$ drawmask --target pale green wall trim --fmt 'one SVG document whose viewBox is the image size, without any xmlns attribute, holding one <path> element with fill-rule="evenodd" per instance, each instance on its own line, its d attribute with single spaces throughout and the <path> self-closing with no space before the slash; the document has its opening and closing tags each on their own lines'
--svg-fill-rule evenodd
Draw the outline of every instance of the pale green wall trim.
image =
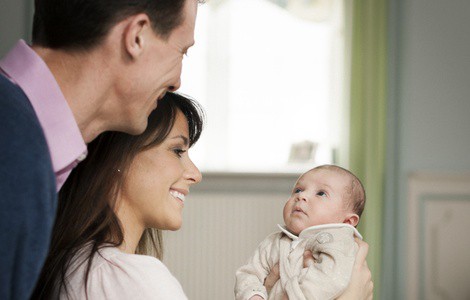
<svg viewBox="0 0 470 300">
<path fill-rule="evenodd" d="M 355 172 L 365 185 L 367 197 L 366 208 L 359 225 L 359 229 L 370 246 L 367 260 L 373 276 L 375 298 L 380 299 L 381 279 L 382 234 L 385 173 L 385 160 L 387 113 L 387 75 L 388 0 L 358 0 L 354 2 L 353 13 L 352 55 L 351 64 L 351 107 L 350 130 L 350 169 Z"/>
</svg>

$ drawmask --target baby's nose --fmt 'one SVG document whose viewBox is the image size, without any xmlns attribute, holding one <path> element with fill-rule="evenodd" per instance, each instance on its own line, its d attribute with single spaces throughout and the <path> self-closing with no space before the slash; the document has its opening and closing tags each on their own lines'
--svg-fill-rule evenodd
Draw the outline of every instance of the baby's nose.
<svg viewBox="0 0 470 300">
<path fill-rule="evenodd" d="M 298 194 L 296 198 L 296 202 L 301 201 L 307 201 L 307 199 L 303 193 L 302 192 L 298 193 Z"/>
</svg>

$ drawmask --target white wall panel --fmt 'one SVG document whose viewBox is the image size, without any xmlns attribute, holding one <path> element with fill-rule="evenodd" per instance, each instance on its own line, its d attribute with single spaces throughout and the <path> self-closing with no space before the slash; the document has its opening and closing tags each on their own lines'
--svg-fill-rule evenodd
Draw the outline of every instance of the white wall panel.
<svg viewBox="0 0 470 300">
<path fill-rule="evenodd" d="M 428 174 L 413 174 L 409 180 L 409 209 L 408 222 L 409 226 L 408 235 L 408 280 L 407 299 L 470 299 L 470 287 L 469 283 L 470 267 L 470 175 Z"/>
</svg>

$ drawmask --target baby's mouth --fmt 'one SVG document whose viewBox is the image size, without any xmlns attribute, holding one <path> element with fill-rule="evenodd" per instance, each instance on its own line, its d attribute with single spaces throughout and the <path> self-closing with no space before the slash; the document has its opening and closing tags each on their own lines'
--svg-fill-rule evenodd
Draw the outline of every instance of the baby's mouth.
<svg viewBox="0 0 470 300">
<path fill-rule="evenodd" d="M 301 214 L 305 214 L 306 216 L 306 213 L 299 207 L 295 207 L 292 212 L 294 214 L 300 213 Z"/>
</svg>

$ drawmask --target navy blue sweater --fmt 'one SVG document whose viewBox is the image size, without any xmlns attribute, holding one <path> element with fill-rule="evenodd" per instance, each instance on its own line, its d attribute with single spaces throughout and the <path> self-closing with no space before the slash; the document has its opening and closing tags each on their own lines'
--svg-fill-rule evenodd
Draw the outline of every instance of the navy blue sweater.
<svg viewBox="0 0 470 300">
<path fill-rule="evenodd" d="M 37 117 L 28 99 L 21 89 L 0 74 L 0 299 L 28 299 L 38 278 L 48 250 L 57 202 L 55 179 L 50 156 L 45 137 Z"/>
</svg>

